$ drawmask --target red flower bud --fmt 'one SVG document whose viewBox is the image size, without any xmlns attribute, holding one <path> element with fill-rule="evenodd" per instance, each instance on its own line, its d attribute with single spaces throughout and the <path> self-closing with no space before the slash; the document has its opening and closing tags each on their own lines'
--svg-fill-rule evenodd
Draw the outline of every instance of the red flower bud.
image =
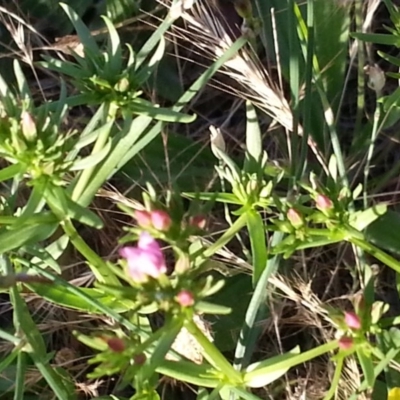
<svg viewBox="0 0 400 400">
<path fill-rule="evenodd" d="M 341 337 L 338 342 L 340 350 L 350 350 L 352 347 L 354 343 L 352 338 L 344 336 L 345 337 Z"/>
<path fill-rule="evenodd" d="M 111 350 L 116 353 L 120 353 L 124 351 L 125 349 L 125 343 L 122 339 L 115 337 L 113 338 L 111 338 L 107 339 L 107 343 L 110 349 Z"/>
<path fill-rule="evenodd" d="M 201 215 L 197 215 L 195 216 L 191 216 L 189 219 L 189 224 L 194 227 L 203 230 L 206 226 L 206 220 L 205 216 Z"/>
<path fill-rule="evenodd" d="M 143 353 L 135 355 L 134 354 L 133 360 L 135 365 L 143 365 L 146 361 L 147 359 L 145 354 Z"/>
<path fill-rule="evenodd" d="M 181 290 L 176 297 L 177 302 L 183 307 L 188 307 L 193 306 L 195 301 L 194 300 L 193 294 L 190 291 L 186 290 Z"/>
</svg>

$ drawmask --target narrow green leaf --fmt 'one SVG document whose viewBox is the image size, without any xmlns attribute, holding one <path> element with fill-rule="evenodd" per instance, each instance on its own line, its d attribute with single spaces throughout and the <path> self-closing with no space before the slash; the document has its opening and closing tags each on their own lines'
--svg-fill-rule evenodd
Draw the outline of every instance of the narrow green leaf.
<svg viewBox="0 0 400 400">
<path fill-rule="evenodd" d="M 27 286 L 41 297 L 49 301 L 54 304 L 88 313 L 102 313 L 97 307 L 89 303 L 81 295 L 66 292 L 64 287 L 51 284 L 25 284 Z M 136 305 L 134 301 L 126 300 L 120 300 L 104 293 L 100 290 L 92 288 L 81 288 L 80 294 L 82 292 L 85 296 L 90 297 L 99 303 L 107 307 L 109 307 L 119 314 L 134 309 Z"/>
<path fill-rule="evenodd" d="M 109 41 L 108 52 L 109 60 L 106 66 L 107 69 L 106 74 L 111 77 L 118 75 L 121 71 L 122 65 L 122 55 L 120 39 L 118 33 L 113 24 L 107 17 L 103 16 L 102 17 L 108 29 L 109 33 Z"/>
<path fill-rule="evenodd" d="M 220 382 L 220 377 L 218 372 L 211 366 L 203 364 L 199 365 L 186 361 L 171 361 L 163 360 L 160 366 L 156 367 L 157 372 L 181 382 L 185 382 L 202 387 L 214 388 L 218 386 Z"/>
<path fill-rule="evenodd" d="M 87 27 L 82 21 L 76 12 L 70 7 L 64 3 L 59 3 L 65 12 L 72 23 L 76 31 L 78 36 L 84 47 L 88 49 L 95 54 L 99 53 L 100 50 L 97 44 L 90 31 Z"/>
<path fill-rule="evenodd" d="M 31 243 L 36 243 L 45 240 L 53 234 L 59 225 L 56 223 L 51 224 L 47 223 L 44 223 L 39 225 L 26 225 L 18 229 L 14 229 L 12 230 L 4 228 L 0 229 L 0 254 L 5 253 Z"/>
<path fill-rule="evenodd" d="M 260 126 L 259 125 L 256 111 L 254 107 L 250 101 L 246 101 L 246 118 L 247 122 L 246 131 L 246 152 L 250 157 L 250 159 L 246 159 L 244 170 L 249 173 L 254 172 L 258 172 L 257 166 L 258 166 L 261 159 L 262 153 L 262 142 Z"/>
<path fill-rule="evenodd" d="M 16 377 L 14 395 L 14 400 L 22 400 L 24 399 L 25 389 L 25 376 L 27 367 L 26 362 L 26 355 L 25 353 L 21 351 L 18 355 L 17 360 L 17 364 Z"/>
<path fill-rule="evenodd" d="M 21 92 L 22 98 L 26 101 L 32 101 L 32 96 L 25 76 L 21 68 L 19 61 L 16 58 L 14 61 L 14 71 L 20 94 Z"/>
<path fill-rule="evenodd" d="M 101 162 L 103 160 L 104 160 L 110 151 L 111 147 L 111 139 L 101 150 L 95 153 L 83 158 L 79 159 L 77 159 L 69 169 L 69 171 L 77 171 L 86 169 L 91 168 L 95 166 Z"/>
<path fill-rule="evenodd" d="M 249 363 L 255 347 L 262 332 L 262 327 L 257 323 L 266 318 L 268 311 L 266 305 L 266 297 L 268 293 L 266 289 L 269 279 L 277 270 L 282 256 L 277 255 L 267 261 L 266 266 L 263 270 L 259 279 L 258 279 L 246 313 L 245 320 L 241 329 L 235 352 L 235 358 L 234 367 L 239 371 Z M 282 242 L 284 235 L 280 232 L 275 232 L 272 238 L 271 247 L 275 246 Z"/>
<path fill-rule="evenodd" d="M 134 148 L 134 144 L 146 128 L 148 127 L 152 120 L 150 117 L 143 116 L 139 116 L 132 121 L 130 125 L 125 128 L 120 134 L 113 138 L 112 148 L 106 160 L 102 164 L 97 167 L 95 174 L 78 201 L 83 206 L 87 206 L 92 201 L 93 197 L 97 191 L 103 184 L 109 178 L 121 167 L 121 160 L 124 160 L 127 154 L 129 154 L 130 158 L 137 153 L 132 154 L 132 149 Z"/>
<path fill-rule="evenodd" d="M 262 218 L 260 214 L 254 210 L 250 210 L 246 213 L 247 219 L 247 225 L 251 246 L 252 254 L 253 276 L 253 285 L 255 286 L 263 272 L 266 267 L 267 257 L 266 232 Z"/>
<path fill-rule="evenodd" d="M 0 182 L 2 182 L 11 179 L 16 176 L 22 173 L 23 169 L 21 164 L 15 164 L 8 166 L 0 170 Z"/>
<path fill-rule="evenodd" d="M 358 359 L 361 365 L 364 375 L 364 379 L 366 380 L 368 389 L 369 388 L 373 388 L 375 380 L 374 365 L 373 361 L 369 355 L 365 354 L 362 348 L 361 348 L 356 351 Z"/>
</svg>

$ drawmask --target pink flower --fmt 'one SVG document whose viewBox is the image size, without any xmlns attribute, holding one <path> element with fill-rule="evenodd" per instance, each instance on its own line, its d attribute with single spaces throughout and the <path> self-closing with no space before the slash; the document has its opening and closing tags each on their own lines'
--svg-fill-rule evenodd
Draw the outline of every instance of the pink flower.
<svg viewBox="0 0 400 400">
<path fill-rule="evenodd" d="M 183 307 L 189 307 L 193 305 L 194 305 L 194 299 L 193 295 L 190 291 L 186 290 L 181 290 L 176 297 L 177 302 Z"/>
<path fill-rule="evenodd" d="M 349 337 L 343 336 L 345 337 L 341 337 L 338 342 L 339 346 L 340 349 L 345 350 L 349 350 L 352 348 L 353 344 L 353 339 Z"/>
<path fill-rule="evenodd" d="M 149 276 L 156 279 L 161 275 L 166 273 L 167 270 L 164 256 L 157 241 L 147 232 L 142 232 L 139 239 L 137 247 L 129 246 L 121 248 L 119 254 L 128 260 L 128 273 L 133 280 L 138 283 L 146 282 Z"/>
<path fill-rule="evenodd" d="M 300 228 L 304 223 L 301 215 L 298 211 L 293 208 L 290 208 L 287 213 L 287 217 L 289 221 L 294 228 Z"/>
<path fill-rule="evenodd" d="M 195 216 L 191 216 L 189 219 L 189 223 L 192 227 L 197 228 L 203 230 L 206 226 L 206 220 L 205 216 L 201 215 L 197 215 Z"/>
<path fill-rule="evenodd" d="M 134 216 L 137 222 L 140 227 L 145 228 L 149 227 L 151 224 L 152 223 L 150 214 L 148 211 L 144 210 L 136 210 L 134 214 Z"/>
<path fill-rule="evenodd" d="M 347 326 L 351 329 L 357 330 L 361 328 L 361 321 L 357 314 L 356 314 L 353 312 L 345 312 L 345 314 L 344 319 Z"/>
<path fill-rule="evenodd" d="M 172 222 L 170 216 L 165 211 L 161 210 L 155 210 L 150 213 L 151 222 L 154 228 L 159 231 L 167 231 L 170 227 Z"/>
<path fill-rule="evenodd" d="M 333 202 L 326 196 L 322 194 L 318 194 L 315 200 L 317 208 L 322 211 L 327 211 L 332 209 L 333 207 Z"/>
</svg>

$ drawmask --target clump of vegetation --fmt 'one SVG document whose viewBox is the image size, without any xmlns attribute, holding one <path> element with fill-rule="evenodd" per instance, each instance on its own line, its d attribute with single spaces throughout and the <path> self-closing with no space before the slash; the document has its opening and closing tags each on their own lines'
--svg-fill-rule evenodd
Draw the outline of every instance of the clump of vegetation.
<svg viewBox="0 0 400 400">
<path fill-rule="evenodd" d="M 0 397 L 6 399 L 193 399 L 400 399 L 399 334 L 400 217 L 397 208 L 399 89 L 399 9 L 393 0 L 381 2 L 309 0 L 304 2 L 271 0 L 189 1 L 80 2 L 72 0 L 52 11 L 50 2 L 12 4 L 0 7 L 0 20 L 9 53 L 0 65 L 0 200 Z M 54 22 L 41 18 L 51 12 Z"/>
</svg>

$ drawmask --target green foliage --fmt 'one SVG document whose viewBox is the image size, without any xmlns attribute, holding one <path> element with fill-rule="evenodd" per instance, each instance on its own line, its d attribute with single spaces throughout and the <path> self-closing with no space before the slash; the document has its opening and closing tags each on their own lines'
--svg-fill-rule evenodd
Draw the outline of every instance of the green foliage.
<svg viewBox="0 0 400 400">
<path fill-rule="evenodd" d="M 364 172 L 364 180 L 349 176 L 349 163 L 336 122 L 340 108 L 340 92 L 344 82 L 351 15 L 348 9 L 322 0 L 294 1 L 253 1 L 236 1 L 233 8 L 244 20 L 244 34 L 184 91 L 182 82 L 169 94 L 169 72 L 178 73 L 166 57 L 166 34 L 191 3 L 174 1 L 175 13 L 168 13 L 141 47 L 123 42 L 113 22 L 137 11 L 144 2 L 111 1 L 105 2 L 109 17 L 102 17 L 108 33 L 105 45 L 96 41 L 82 18 L 90 4 L 64 3 L 60 30 L 67 30 L 63 23 L 70 20 L 83 45 L 83 53 L 74 52 L 67 61 L 47 56 L 40 66 L 61 76 L 74 87 L 74 95 L 67 94 L 67 85 L 61 80 L 59 100 L 38 102 L 18 61 L 14 62 L 15 87 L 0 74 L 0 155 L 5 165 L 0 174 L 5 190 L 0 199 L 0 290 L 9 295 L 13 310 L 12 325 L 0 328 L 0 338 L 13 346 L 0 360 L 0 389 L 18 399 L 28 398 L 33 393 L 26 380 L 30 367 L 40 372 L 40 385 L 59 399 L 77 399 L 72 373 L 64 367 L 52 367 L 53 355 L 24 294 L 28 291 L 54 305 L 97 317 L 96 329 L 80 327 L 73 333 L 79 342 L 92 350 L 90 380 L 119 375 L 119 388 L 130 387 L 136 392 L 131 399 L 159 399 L 159 374 L 199 387 L 198 398 L 258 399 L 251 390 L 276 384 L 292 369 L 323 356 L 336 366 L 325 400 L 333 397 L 339 386 L 345 359 L 351 355 L 358 363 L 363 375 L 359 390 L 385 394 L 400 385 L 399 375 L 391 367 L 391 360 L 398 361 L 400 349 L 399 333 L 394 321 L 385 317 L 390 306 L 375 299 L 375 280 L 367 254 L 393 270 L 399 291 L 400 262 L 391 254 L 399 254 L 399 214 L 384 203 L 369 202 L 371 172 L 377 136 L 385 118 L 395 119 L 398 112 L 398 92 L 386 97 L 378 94 L 375 118 L 368 144 L 363 133 L 355 132 L 368 151 L 365 160 L 357 160 Z M 223 132 L 211 126 L 210 150 L 179 135 L 179 123 L 191 124 L 196 118 L 183 110 L 201 92 L 216 72 L 245 46 L 264 47 L 271 59 L 279 60 L 280 73 L 288 83 L 293 124 L 286 151 L 276 152 L 291 155 L 281 166 L 265 150 L 264 128 L 253 103 L 246 100 L 246 127 L 243 159 L 231 155 Z M 262 322 L 273 315 L 268 299 L 275 300 L 281 289 L 273 286 L 273 276 L 289 265 L 293 254 L 308 255 L 312 248 L 323 250 L 339 244 L 352 244 L 358 267 L 350 272 L 359 279 L 359 294 L 353 300 L 354 313 L 327 306 L 323 314 L 335 333 L 335 339 L 305 349 L 297 344 L 255 361 L 255 355 L 263 330 Z M 119 256 L 105 260 L 83 237 L 82 226 L 91 233 L 104 229 L 105 224 L 96 211 L 89 208 L 99 190 L 122 171 L 142 187 L 142 202 L 128 201 L 119 209 L 137 224 L 126 226 Z M 65 279 L 62 256 L 73 249 L 88 266 L 94 279 L 92 287 L 79 287 Z M 389 6 L 395 27 L 386 36 L 355 32 L 353 38 L 398 46 L 399 13 L 396 7 Z M 72 107 L 89 105 L 94 112 L 82 128 L 66 129 L 64 121 Z M 223 208 L 226 228 L 210 241 L 207 223 L 210 212 Z M 232 251 L 247 275 L 214 258 Z M 167 108 L 154 104 L 145 93 L 150 85 L 171 103 Z M 148 314 L 161 313 L 164 324 L 155 330 Z M 191 340 L 182 347 L 198 351 L 193 357 L 177 348 L 184 335 Z M 213 166 L 220 184 L 196 191 L 211 179 Z M 43 12 L 50 3 L 45 1 L 33 7 L 33 13 Z M 213 322 L 214 338 L 202 319 L 205 314 Z M 398 67 L 397 58 L 383 53 L 384 58 Z M 309 162 L 309 146 L 320 163 Z M 28 198 L 23 205 L 19 199 L 25 192 Z M 166 153 L 170 163 L 163 166 Z M 276 21 L 270 19 L 274 7 Z"/>
</svg>

